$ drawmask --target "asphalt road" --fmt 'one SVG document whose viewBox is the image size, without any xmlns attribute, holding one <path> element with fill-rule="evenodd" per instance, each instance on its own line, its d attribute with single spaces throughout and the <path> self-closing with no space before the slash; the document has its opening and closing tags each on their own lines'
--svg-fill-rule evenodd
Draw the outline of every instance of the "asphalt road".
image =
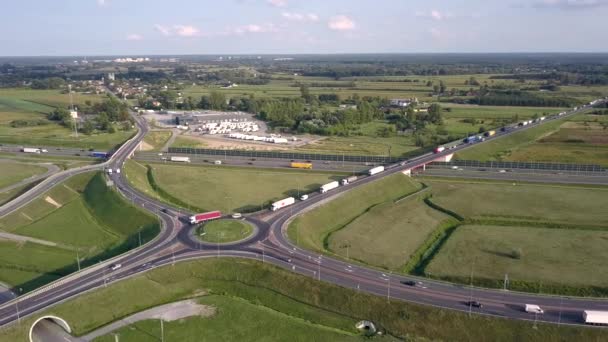
<svg viewBox="0 0 608 342">
<path fill-rule="evenodd" d="M 285 237 L 285 228 L 290 219 L 313 206 L 318 205 L 353 188 L 399 172 L 417 168 L 438 158 L 471 147 L 467 144 L 459 144 L 453 148 L 438 154 L 426 154 L 399 164 L 388 165 L 385 171 L 374 176 L 362 177 L 350 185 L 343 186 L 324 194 L 316 193 L 308 199 L 273 213 L 265 211 L 245 219 L 258 227 L 257 234 L 244 241 L 233 244 L 212 246 L 199 243 L 191 238 L 190 227 L 186 222 L 188 214 L 149 198 L 130 187 L 121 174 L 114 173 L 110 177 L 123 195 L 134 203 L 158 215 L 162 223 L 161 232 L 153 241 L 137 249 L 99 265 L 90 267 L 0 306 L 0 326 L 15 322 L 21 317 L 34 313 L 85 292 L 157 267 L 180 261 L 208 257 L 240 257 L 260 260 L 310 277 L 381 296 L 386 296 L 388 300 L 404 300 L 444 308 L 486 315 L 568 324 L 582 324 L 582 310 L 608 310 L 608 301 L 603 299 L 548 296 L 478 288 L 391 274 L 378 270 L 316 254 L 296 247 Z M 52 176 L 16 200 L 0 208 L 1 216 L 30 201 L 57 183 L 76 173 L 104 167 L 120 168 L 149 128 L 137 117 L 138 134 L 114 154 L 111 160 L 106 163 L 63 172 Z M 535 315 L 523 312 L 523 304 L 537 304 L 546 310 L 544 315 Z M 463 303 L 470 300 L 476 300 L 485 304 L 482 309 L 469 307 Z M 535 124 L 498 134 L 487 141 L 535 126 Z M 410 279 L 422 281 L 422 286 L 408 286 L 401 283 Z M 113 272 L 108 266 L 112 263 L 119 263 L 123 266 Z"/>
</svg>

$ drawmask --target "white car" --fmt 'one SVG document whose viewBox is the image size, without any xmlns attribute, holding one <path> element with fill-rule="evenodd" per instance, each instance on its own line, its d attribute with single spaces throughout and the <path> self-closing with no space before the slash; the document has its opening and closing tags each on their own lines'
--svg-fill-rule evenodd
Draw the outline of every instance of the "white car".
<svg viewBox="0 0 608 342">
<path fill-rule="evenodd" d="M 111 270 L 114 271 L 119 269 L 123 266 L 122 265 L 118 263 L 116 264 L 112 264 L 110 267 Z"/>
<path fill-rule="evenodd" d="M 303 201 L 308 199 L 309 197 L 307 194 L 303 194 L 305 195 L 300 196 L 300 200 L 301 200 Z"/>
<path fill-rule="evenodd" d="M 238 219 L 242 218 L 242 214 L 240 213 L 234 213 L 233 215 L 232 213 L 232 218 L 234 219 Z"/>
</svg>

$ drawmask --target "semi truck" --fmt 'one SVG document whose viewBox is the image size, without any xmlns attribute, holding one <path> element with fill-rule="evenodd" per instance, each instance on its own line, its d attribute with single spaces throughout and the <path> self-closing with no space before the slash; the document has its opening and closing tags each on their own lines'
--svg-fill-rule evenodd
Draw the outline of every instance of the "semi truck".
<svg viewBox="0 0 608 342">
<path fill-rule="evenodd" d="M 275 211 L 293 204 L 295 203 L 295 198 L 291 197 L 289 197 L 273 203 L 272 202 L 271 209 L 273 211 Z"/>
<path fill-rule="evenodd" d="M 189 220 L 191 224 L 196 224 L 204 222 L 215 219 L 221 218 L 222 215 L 220 211 L 211 211 L 213 212 L 200 213 L 189 217 Z"/>
<path fill-rule="evenodd" d="M 339 183 L 338 181 L 334 181 L 329 183 L 328 183 L 321 186 L 320 191 L 321 193 L 325 193 L 329 191 L 338 187 L 339 187 Z"/>
<path fill-rule="evenodd" d="M 105 152 L 100 152 L 94 151 L 90 153 L 90 156 L 96 158 L 107 158 L 109 155 L 109 153 Z"/>
<path fill-rule="evenodd" d="M 491 137 L 495 135 L 496 133 L 496 131 L 494 130 L 492 130 L 485 133 L 486 138 L 487 137 Z"/>
<path fill-rule="evenodd" d="M 384 171 L 385 170 L 384 166 L 377 166 L 379 167 L 375 167 L 369 170 L 368 169 L 368 174 L 371 176 L 379 173 Z"/>
<path fill-rule="evenodd" d="M 357 180 L 359 178 L 356 176 L 351 176 L 347 178 L 341 180 L 342 185 L 346 185 L 351 183 Z"/>
<path fill-rule="evenodd" d="M 292 167 L 290 168 L 307 169 L 312 169 L 313 165 L 312 163 L 306 163 L 296 162 L 292 162 L 290 166 Z"/>
<path fill-rule="evenodd" d="M 47 150 L 45 150 L 37 148 L 22 148 L 22 152 L 27 153 L 35 153 L 40 154 L 42 152 L 47 152 Z"/>
<path fill-rule="evenodd" d="M 443 152 L 446 149 L 444 148 L 446 147 L 440 146 L 434 149 L 434 153 L 437 153 L 435 154 Z"/>
<path fill-rule="evenodd" d="M 608 311 L 596 311 L 587 310 L 583 311 L 583 317 L 585 324 L 598 325 L 608 325 Z"/>
<path fill-rule="evenodd" d="M 170 161 L 175 162 L 179 162 L 190 163 L 190 159 L 189 157 L 173 156 L 170 159 Z"/>
</svg>

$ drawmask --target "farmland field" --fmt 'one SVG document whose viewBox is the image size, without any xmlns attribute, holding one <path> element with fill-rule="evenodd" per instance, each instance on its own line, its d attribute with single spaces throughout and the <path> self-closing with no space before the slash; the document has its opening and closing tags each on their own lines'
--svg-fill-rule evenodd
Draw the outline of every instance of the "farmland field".
<svg viewBox="0 0 608 342">
<path fill-rule="evenodd" d="M 482 226 L 459 226 L 426 269 L 427 273 L 440 277 L 454 277 L 467 280 L 473 270 L 475 277 L 502 280 L 506 273 L 512 281 L 518 280 L 557 285 L 561 284 L 575 286 L 608 286 L 608 276 L 607 272 L 596 272 L 608 263 L 608 250 L 605 245 L 608 241 L 608 232 L 560 229 L 551 229 L 534 227 Z"/>
<path fill-rule="evenodd" d="M 182 166 L 159 164 L 150 164 L 154 178 L 159 187 L 171 195 L 203 211 L 219 210 L 225 212 L 242 212 L 262 209 L 267 207 L 271 201 L 276 200 L 306 192 L 317 191 L 321 185 L 339 178 L 336 173 L 326 173 L 311 171 L 282 170 L 199 166 Z"/>
<path fill-rule="evenodd" d="M 449 216 L 433 209 L 426 205 L 419 196 L 414 196 L 398 203 L 386 202 L 374 207 L 328 237 L 328 247 L 331 251 L 342 256 L 358 260 L 368 264 L 395 271 L 399 271 L 417 249 L 439 225 L 449 219 Z"/>
<path fill-rule="evenodd" d="M 302 247 L 319 252 L 327 252 L 326 237 L 342 228 L 358 217 L 364 214 L 370 208 L 378 204 L 389 203 L 401 197 L 414 192 L 421 187 L 405 175 L 396 174 L 356 188 L 336 198 L 324 205 L 316 208 L 299 216 L 289 225 L 288 234 L 291 240 Z M 333 252 L 345 257 L 346 250 L 339 248 Z M 345 241 L 336 240 L 335 242 L 338 246 Z"/>
<path fill-rule="evenodd" d="M 20 341 L 25 339 L 34 320 L 46 314 L 52 314 L 64 318 L 79 336 L 121 318 L 151 307 L 188 298 L 196 298 L 203 304 L 217 307 L 217 314 L 209 318 L 195 318 L 165 324 L 165 334 L 181 341 L 200 341 L 201 336 L 209 336 L 211 340 L 228 338 L 233 330 L 243 340 L 259 340 L 261 331 L 265 337 L 272 333 L 279 340 L 292 340 L 297 341 L 355 339 L 354 323 L 362 319 L 371 319 L 390 334 L 380 339 L 390 341 L 394 338 L 401 340 L 469 340 L 471 336 L 482 336 L 493 330 L 492 341 L 534 340 L 543 341 L 565 340 L 596 341 L 605 339 L 605 330 L 578 327 L 538 324 L 536 328 L 531 322 L 493 318 L 450 311 L 398 301 L 387 302 L 385 298 L 348 289 L 322 282 L 255 261 L 231 259 L 208 259 L 178 263 L 174 266 L 162 267 L 71 299 L 42 312 L 22 319 L 22 324 L 4 327 L 0 331 L 0 341 Z M 151 332 L 143 340 L 156 339 L 159 328 L 148 322 L 142 322 L 133 329 L 127 328 L 120 332 L 121 341 L 141 341 L 141 331 Z M 108 336 L 101 341 L 113 341 L 113 336 Z M 222 331 L 229 332 L 220 336 Z"/>
<path fill-rule="evenodd" d="M 184 136 L 177 136 L 171 147 L 192 148 L 204 148 L 207 146 L 206 145 L 202 140 L 191 138 Z"/>
<path fill-rule="evenodd" d="M 5 162 L 0 162 L 0 167 L 2 171 L 0 174 L 0 189 L 19 182 L 27 178 L 44 173 L 48 170 L 44 167 L 30 164 L 19 163 Z"/>
</svg>

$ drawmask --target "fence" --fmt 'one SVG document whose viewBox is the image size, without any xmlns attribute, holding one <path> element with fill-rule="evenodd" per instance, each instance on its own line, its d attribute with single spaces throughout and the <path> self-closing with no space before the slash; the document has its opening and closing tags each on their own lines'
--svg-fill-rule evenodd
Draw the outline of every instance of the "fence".
<svg viewBox="0 0 608 342">
<path fill-rule="evenodd" d="M 186 154 L 234 157 L 282 159 L 305 161 L 307 160 L 343 162 L 362 163 L 369 163 L 380 164 L 393 163 L 404 159 L 402 158 L 391 157 L 385 156 L 363 156 L 339 154 L 340 155 L 332 154 L 300 153 L 265 151 L 230 150 L 208 149 L 186 148 L 180 148 L 170 147 L 168 152 L 174 154 Z"/>
<path fill-rule="evenodd" d="M 604 172 L 608 170 L 599 165 L 587 164 L 569 164 L 557 163 L 535 162 L 520 162 L 498 161 L 484 161 L 486 162 L 471 160 L 454 160 L 449 162 L 434 162 L 429 166 L 449 167 L 453 166 L 479 168 L 517 169 L 543 170 L 548 171 L 582 172 Z"/>
</svg>

